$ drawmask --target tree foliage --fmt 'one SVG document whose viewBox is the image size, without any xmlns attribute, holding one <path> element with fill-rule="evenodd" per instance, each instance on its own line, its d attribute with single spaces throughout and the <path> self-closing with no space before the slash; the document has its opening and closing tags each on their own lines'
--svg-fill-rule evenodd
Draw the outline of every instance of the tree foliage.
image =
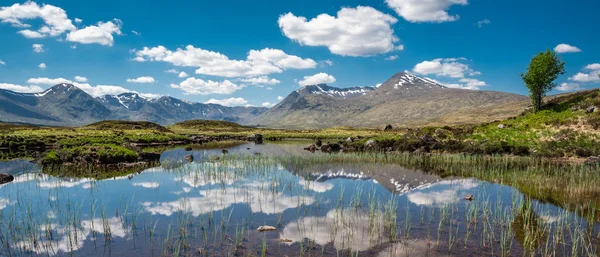
<svg viewBox="0 0 600 257">
<path fill-rule="evenodd" d="M 558 76 L 564 74 L 564 67 L 565 63 L 557 56 L 555 52 L 548 50 L 541 53 L 532 58 L 526 73 L 521 74 L 522 78 L 529 90 L 534 111 L 536 112 L 541 109 L 543 97 L 556 86 L 554 83 Z"/>
</svg>

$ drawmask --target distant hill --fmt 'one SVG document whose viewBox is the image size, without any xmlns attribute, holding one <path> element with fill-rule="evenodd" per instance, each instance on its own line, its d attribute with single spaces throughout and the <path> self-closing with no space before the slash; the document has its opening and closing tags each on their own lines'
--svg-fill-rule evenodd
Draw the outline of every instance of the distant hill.
<svg viewBox="0 0 600 257">
<path fill-rule="evenodd" d="M 174 131 L 183 132 L 213 131 L 244 131 L 253 129 L 253 128 L 245 126 L 232 122 L 227 121 L 211 120 L 188 120 L 190 121 L 185 121 L 174 124 L 168 127 Z"/>
<path fill-rule="evenodd" d="M 105 120 L 107 121 L 102 121 L 91 124 L 84 126 L 84 128 L 103 130 L 115 129 L 118 130 L 138 130 L 145 129 L 158 131 L 163 132 L 171 132 L 170 130 L 162 126 L 155 123 L 144 121 L 131 121 L 109 120 Z"/>
<path fill-rule="evenodd" d="M 368 127 L 374 127 L 389 124 L 403 126 L 408 126 L 434 124 L 461 124 L 487 122 L 519 115 L 529 104 L 528 97 L 504 92 L 468 90 L 448 88 L 432 80 L 403 72 L 396 74 L 378 87 L 340 89 L 324 85 L 306 86 L 290 94 L 281 102 L 258 117 L 254 122 L 262 126 L 282 128 L 321 128 L 337 126 Z"/>
<path fill-rule="evenodd" d="M 95 98 L 75 86 L 68 84 L 59 84 L 39 93 L 17 93 L 12 91 L 0 89 L 0 119 L 5 122 L 60 126 L 80 126 L 103 120 L 134 120 L 154 122 L 163 125 L 168 125 L 187 120 L 198 119 L 224 120 L 241 123 L 248 123 L 254 118 L 268 109 L 260 107 L 227 107 L 215 104 L 206 104 L 189 102 L 166 96 L 156 99 L 146 98 L 134 93 L 126 93 L 118 95 L 108 95 Z"/>
</svg>

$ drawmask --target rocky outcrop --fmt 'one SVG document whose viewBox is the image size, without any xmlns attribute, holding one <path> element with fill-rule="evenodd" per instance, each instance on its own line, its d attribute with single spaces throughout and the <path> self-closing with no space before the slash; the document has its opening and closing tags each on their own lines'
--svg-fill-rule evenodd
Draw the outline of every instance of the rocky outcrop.
<svg viewBox="0 0 600 257">
<path fill-rule="evenodd" d="M 0 185 L 3 184 L 9 183 L 13 181 L 14 181 L 14 176 L 10 175 L 11 174 L 0 173 Z"/>
<path fill-rule="evenodd" d="M 263 135 L 259 134 L 255 134 L 251 135 L 247 137 L 247 141 L 253 142 L 257 144 L 262 144 L 263 142 Z"/>
</svg>

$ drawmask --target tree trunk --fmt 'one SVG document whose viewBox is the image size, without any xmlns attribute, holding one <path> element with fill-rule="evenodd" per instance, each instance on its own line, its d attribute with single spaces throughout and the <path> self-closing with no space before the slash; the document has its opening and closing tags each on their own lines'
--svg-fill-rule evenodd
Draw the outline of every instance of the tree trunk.
<svg viewBox="0 0 600 257">
<path fill-rule="evenodd" d="M 533 108 L 534 112 L 537 112 L 541 110 L 542 102 L 542 95 L 537 93 L 533 95 L 532 104 L 533 104 Z"/>
</svg>

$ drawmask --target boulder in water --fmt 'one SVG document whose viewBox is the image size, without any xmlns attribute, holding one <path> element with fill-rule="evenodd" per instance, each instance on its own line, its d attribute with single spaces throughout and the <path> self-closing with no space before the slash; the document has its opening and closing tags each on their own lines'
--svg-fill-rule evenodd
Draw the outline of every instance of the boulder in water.
<svg viewBox="0 0 600 257">
<path fill-rule="evenodd" d="M 317 149 L 317 147 L 313 144 L 309 146 L 304 148 L 304 150 L 314 153 Z"/>
<path fill-rule="evenodd" d="M 257 231 L 260 232 L 265 232 L 278 230 L 274 227 L 272 226 L 261 226 L 257 228 Z"/>
<path fill-rule="evenodd" d="M 0 173 L 0 185 L 3 184 L 9 183 L 13 181 L 14 181 L 14 176 L 10 175 L 11 174 Z"/>
</svg>

